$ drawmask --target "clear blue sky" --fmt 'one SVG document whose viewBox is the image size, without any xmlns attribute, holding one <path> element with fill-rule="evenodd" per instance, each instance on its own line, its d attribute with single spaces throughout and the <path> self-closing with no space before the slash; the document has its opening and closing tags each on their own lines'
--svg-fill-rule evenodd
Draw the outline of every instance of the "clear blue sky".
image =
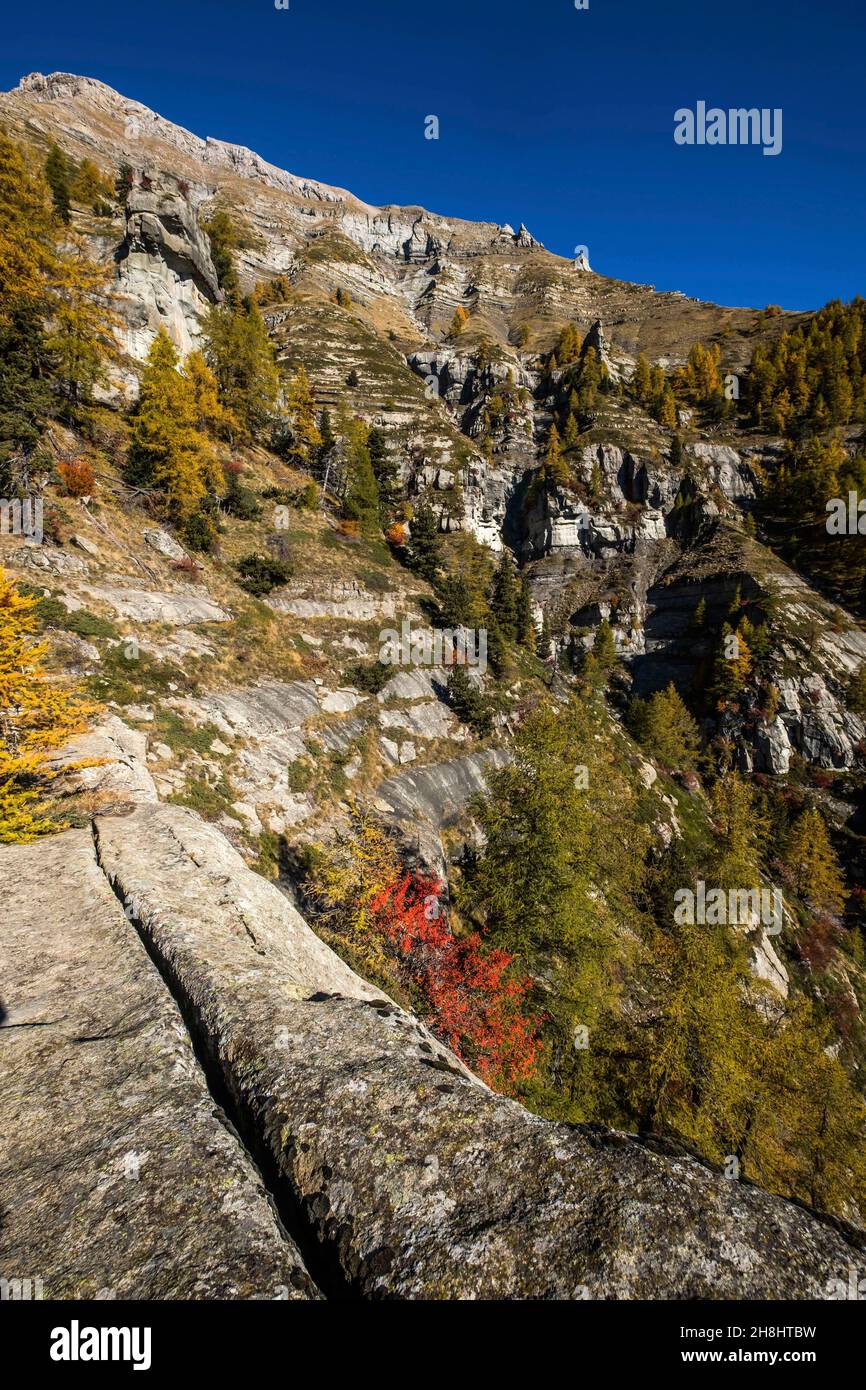
<svg viewBox="0 0 866 1390">
<path fill-rule="evenodd" d="M 526 224 L 550 249 L 566 255 L 586 243 L 595 270 L 728 303 L 806 308 L 866 291 L 866 83 L 866 2 L 860 0 L 594 0 L 580 13 L 569 0 L 291 0 L 289 11 L 276 11 L 271 0 L 155 0 L 133 9 L 105 0 L 45 0 L 5 9 L 0 86 L 9 88 L 27 71 L 69 70 L 97 77 L 193 130 L 245 144 L 290 171 L 347 187 L 371 203 L 416 203 L 450 215 Z M 782 107 L 784 144 L 779 157 L 765 157 L 759 147 L 679 147 L 673 142 L 673 111 L 701 99 L 710 106 Z M 439 116 L 441 139 L 423 139 L 424 117 Z"/>
</svg>

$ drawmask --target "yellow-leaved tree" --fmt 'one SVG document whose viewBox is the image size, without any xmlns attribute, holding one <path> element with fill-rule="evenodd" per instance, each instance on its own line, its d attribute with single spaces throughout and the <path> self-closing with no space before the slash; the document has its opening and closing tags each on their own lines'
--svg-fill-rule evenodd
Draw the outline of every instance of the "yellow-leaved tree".
<svg viewBox="0 0 866 1390">
<path fill-rule="evenodd" d="M 843 909 L 846 895 L 844 879 L 823 818 L 819 810 L 813 807 L 805 809 L 791 826 L 784 852 L 784 861 L 791 873 L 793 886 L 798 896 L 819 911 L 838 913 Z"/>
<path fill-rule="evenodd" d="M 83 236 L 71 232 L 57 255 L 49 278 L 52 291 L 46 345 L 54 357 L 56 376 L 67 399 L 74 403 L 89 400 L 93 387 L 105 381 L 107 364 L 119 355 L 113 332 L 120 322 L 107 303 L 112 270 L 90 259 Z"/>
<path fill-rule="evenodd" d="M 348 946 L 359 967 L 380 978 L 387 977 L 388 966 L 382 939 L 375 932 L 375 914 L 371 906 L 379 894 L 400 876 L 400 860 L 394 845 L 368 810 L 354 799 L 349 799 L 349 827 L 326 852 L 320 852 L 315 862 L 309 887 L 321 915 L 320 928 L 331 931 L 344 947 Z"/>
<path fill-rule="evenodd" d="M 140 393 L 133 420 L 127 471 L 130 481 L 155 490 L 159 494 L 162 511 L 176 523 L 182 524 L 195 512 L 210 487 L 216 486 L 216 461 L 208 440 L 198 427 L 201 419 L 201 408 L 193 381 L 179 369 L 178 353 L 162 327 L 151 346 L 142 376 Z"/>
<path fill-rule="evenodd" d="M 286 391 L 286 410 L 291 422 L 291 443 L 288 453 L 302 467 L 312 463 L 323 441 L 316 419 L 316 404 L 311 384 L 304 366 L 300 365 L 297 371 L 288 384 Z"/>
<path fill-rule="evenodd" d="M 208 432 L 217 437 L 230 439 L 241 432 L 241 425 L 233 411 L 220 402 L 218 381 L 207 363 L 203 353 L 196 349 L 185 358 L 184 373 L 191 385 L 196 405 L 196 426 L 200 431 Z"/>
<path fill-rule="evenodd" d="M 55 828 L 42 800 L 56 771 L 50 764 L 51 754 L 86 727 L 87 705 L 44 671 L 46 644 L 34 640 L 39 626 L 35 598 L 20 594 L 11 579 L 0 568 L 0 843 L 27 842 Z"/>
<path fill-rule="evenodd" d="M 19 148 L 0 131 L 0 324 L 7 320 L 12 306 L 24 304 L 37 308 L 43 307 L 46 294 L 45 273 L 54 265 L 54 251 L 51 206 L 47 187 L 42 179 L 30 176 Z"/>
</svg>

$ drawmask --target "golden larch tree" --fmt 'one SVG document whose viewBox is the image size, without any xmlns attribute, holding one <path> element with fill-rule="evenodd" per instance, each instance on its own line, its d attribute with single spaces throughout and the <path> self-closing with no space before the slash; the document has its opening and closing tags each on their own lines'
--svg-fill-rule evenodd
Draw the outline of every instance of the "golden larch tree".
<svg viewBox="0 0 866 1390">
<path fill-rule="evenodd" d="M 56 772 L 50 765 L 51 754 L 86 727 L 87 706 L 43 669 L 48 644 L 34 640 L 39 626 L 36 598 L 22 595 L 4 571 L 0 568 L 0 843 L 27 842 L 54 828 L 41 800 Z"/>
</svg>

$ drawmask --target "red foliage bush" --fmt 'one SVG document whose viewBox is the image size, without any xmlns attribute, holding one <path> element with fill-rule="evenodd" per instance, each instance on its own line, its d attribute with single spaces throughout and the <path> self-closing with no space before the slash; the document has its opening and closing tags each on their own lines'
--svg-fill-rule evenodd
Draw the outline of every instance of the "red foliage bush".
<svg viewBox="0 0 866 1390">
<path fill-rule="evenodd" d="M 58 471 L 66 492 L 69 496 L 76 497 L 92 496 L 95 489 L 95 475 L 92 465 L 86 458 L 78 457 L 58 462 Z"/>
<path fill-rule="evenodd" d="M 833 938 L 834 920 L 824 914 L 811 919 L 801 936 L 799 943 L 799 952 L 802 959 L 815 971 L 822 971 L 826 969 L 836 954 Z"/>
<path fill-rule="evenodd" d="M 455 1053 L 492 1086 L 509 1093 L 535 1072 L 540 1044 L 538 1039 L 539 1021 L 521 1012 L 521 1005 L 530 987 L 530 980 L 514 976 L 513 957 L 503 951 L 486 947 L 477 932 L 460 938 L 453 934 L 440 904 L 441 882 L 416 872 L 409 872 L 382 890 L 370 904 L 378 924 L 425 1001 L 431 1027 Z"/>
</svg>

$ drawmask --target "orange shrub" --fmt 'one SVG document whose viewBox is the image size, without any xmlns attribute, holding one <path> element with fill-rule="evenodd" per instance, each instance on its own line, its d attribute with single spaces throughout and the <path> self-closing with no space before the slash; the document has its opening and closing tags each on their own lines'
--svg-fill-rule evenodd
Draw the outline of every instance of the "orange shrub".
<svg viewBox="0 0 866 1390">
<path fill-rule="evenodd" d="M 73 497 L 79 497 L 92 496 L 95 490 L 95 474 L 91 463 L 84 456 L 62 461 L 58 464 L 58 472 L 67 494 Z"/>
</svg>

